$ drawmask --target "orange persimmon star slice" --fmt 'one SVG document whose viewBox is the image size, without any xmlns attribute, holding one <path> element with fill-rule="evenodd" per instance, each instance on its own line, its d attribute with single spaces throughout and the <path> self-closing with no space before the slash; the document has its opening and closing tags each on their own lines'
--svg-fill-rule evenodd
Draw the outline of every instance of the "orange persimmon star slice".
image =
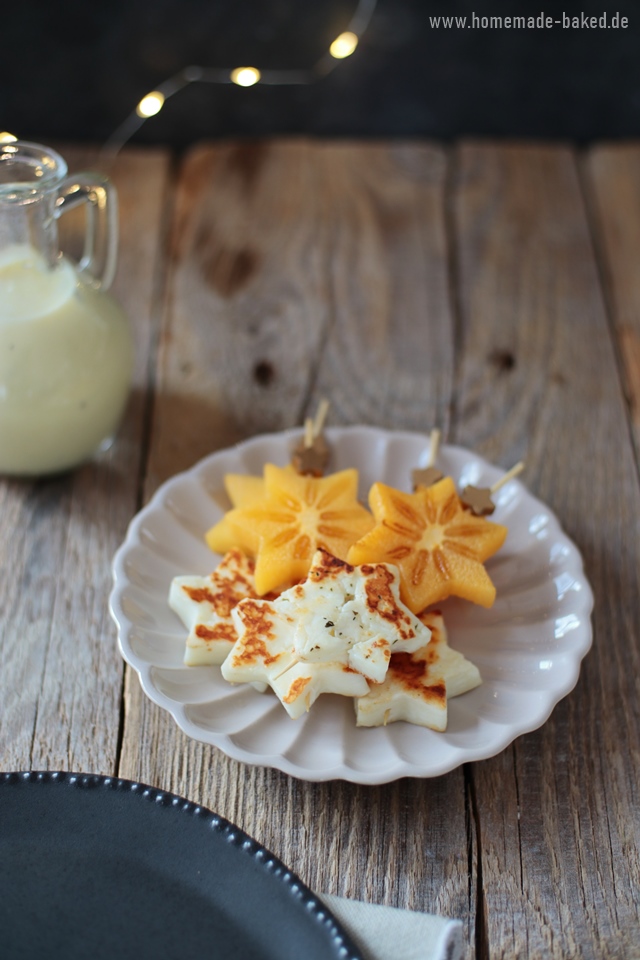
<svg viewBox="0 0 640 960">
<path fill-rule="evenodd" d="M 249 506 L 263 499 L 265 494 L 263 477 L 256 476 L 245 474 L 225 474 L 224 479 L 224 486 L 234 508 Z"/>
<path fill-rule="evenodd" d="M 207 531 L 205 537 L 207 544 L 212 551 L 223 556 L 237 547 L 251 557 L 255 556 L 260 540 L 250 528 L 239 529 L 234 522 L 234 518 L 240 511 L 236 508 L 225 513 L 221 520 Z"/>
<path fill-rule="evenodd" d="M 321 547 L 344 561 L 350 546 L 374 526 L 373 516 L 357 501 L 358 473 L 353 468 L 319 478 L 299 475 L 289 469 L 267 464 L 264 469 L 265 496 L 263 500 L 228 512 L 218 526 L 224 525 L 223 533 L 230 532 L 244 548 L 256 556 L 255 581 L 258 596 L 306 578 L 316 550 Z M 210 547 L 215 539 L 214 529 L 206 536 Z"/>
<path fill-rule="evenodd" d="M 235 510 L 230 510 L 215 525 L 208 530 L 205 536 L 206 541 L 211 550 L 224 556 L 231 550 L 239 547 L 252 557 L 258 552 L 259 539 L 251 529 L 238 530 L 234 523 Z M 233 508 L 244 508 L 263 501 L 266 495 L 264 477 L 246 474 L 230 474 L 224 474 L 224 486 Z M 295 469 L 289 464 L 284 469 L 293 473 Z"/>
<path fill-rule="evenodd" d="M 258 476 L 246 474 L 233 474 L 229 473 L 224 475 L 224 487 L 234 508 L 241 508 L 253 505 L 264 500 L 266 493 L 264 476 Z M 289 472 L 296 472 L 291 463 L 282 468 Z"/>
<path fill-rule="evenodd" d="M 232 510 L 226 512 L 220 521 L 208 530 L 205 536 L 206 541 L 211 550 L 224 556 L 231 550 L 239 548 L 249 555 L 254 556 L 258 546 L 258 538 L 252 535 L 252 531 L 238 531 L 233 522 L 233 515 L 236 511 Z M 234 508 L 243 508 L 263 500 L 265 495 L 264 481 L 263 477 L 241 474 L 224 474 L 224 486 Z"/>
<path fill-rule="evenodd" d="M 469 513 L 459 499 L 452 478 L 446 477 L 430 487 L 421 487 L 411 495 L 378 482 L 370 490 L 369 501 L 377 525 L 350 548 L 347 559 L 350 564 L 385 562 L 398 565 L 401 576 L 401 595 L 404 603 L 415 613 L 450 596 L 459 596 L 485 607 L 493 605 L 496 591 L 483 565 L 503 544 L 508 532 L 506 527 Z"/>
</svg>

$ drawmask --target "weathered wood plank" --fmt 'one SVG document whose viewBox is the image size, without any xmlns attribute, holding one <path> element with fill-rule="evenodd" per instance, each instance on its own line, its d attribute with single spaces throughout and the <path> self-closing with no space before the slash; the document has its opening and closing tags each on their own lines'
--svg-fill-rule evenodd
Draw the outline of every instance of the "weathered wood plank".
<svg viewBox="0 0 640 960">
<path fill-rule="evenodd" d="M 199 457 L 252 433 L 289 426 L 298 422 L 313 364 L 327 321 L 328 306 L 322 285 L 322 257 L 326 255 L 326 222 L 309 145 L 273 142 L 196 147 L 185 160 L 180 179 L 171 242 L 174 267 L 170 281 L 167 321 L 163 330 L 160 354 L 161 388 L 156 395 L 153 443 L 149 460 L 148 491 L 177 470 L 191 466 Z"/>
<path fill-rule="evenodd" d="M 333 418 L 343 423 L 370 423 L 381 427 L 411 429 L 428 432 L 435 424 L 447 433 L 452 395 L 455 326 L 453 321 L 448 264 L 448 234 L 445 204 L 446 156 L 443 149 L 398 143 L 391 145 L 333 145 L 327 153 L 337 174 L 327 178 L 325 198 L 334 221 L 326 291 L 331 303 L 331 318 L 312 395 L 311 410 L 322 396 L 331 397 Z"/>
<path fill-rule="evenodd" d="M 317 387 L 331 395 L 333 422 L 366 422 L 428 429 L 435 419 L 446 422 L 451 391 L 452 349 L 443 213 L 444 155 L 431 147 L 392 147 L 277 141 L 268 143 L 196 147 L 188 156 L 181 175 L 172 245 L 176 266 L 171 279 L 169 316 L 161 344 L 162 390 L 156 399 L 154 446 L 151 453 L 149 482 L 152 487 L 178 469 L 191 465 L 198 457 L 249 434 L 296 425 L 309 406 L 319 361 L 327 349 Z"/>
<path fill-rule="evenodd" d="M 460 281 L 461 335 L 455 438 L 507 466 L 521 458 L 527 461 L 526 482 L 558 515 L 581 549 L 596 596 L 594 648 L 585 661 L 577 689 L 559 705 L 543 729 L 522 738 L 499 757 L 474 766 L 473 779 L 480 838 L 486 956 L 493 957 L 625 957 L 633 954 L 640 939 L 638 916 L 640 818 L 637 781 L 630 773 L 640 761 L 638 703 L 638 521 L 640 501 L 623 397 L 573 153 L 563 147 L 468 145 L 459 150 L 456 195 L 457 260 Z"/>
<path fill-rule="evenodd" d="M 296 425 L 322 392 L 330 392 L 333 422 L 365 421 L 427 429 L 437 420 L 446 426 L 451 395 L 453 326 L 449 304 L 444 201 L 445 161 L 443 153 L 431 147 L 289 142 L 268 145 L 200 147 L 187 156 L 180 178 L 172 237 L 172 266 L 161 352 L 147 489 L 148 496 L 161 480 L 211 451 L 250 433 Z M 475 890 L 469 879 L 469 843 L 473 842 L 462 769 L 435 781 L 402 781 L 379 788 L 360 788 L 344 783 L 308 784 L 271 770 L 246 767 L 182 736 L 167 715 L 146 701 L 135 678 L 127 677 L 126 720 L 120 773 L 184 794 L 236 822 L 271 849 L 318 890 L 445 913 L 472 922 Z"/>
<path fill-rule="evenodd" d="M 135 334 L 137 359 L 134 389 L 122 429 L 110 451 L 67 476 L 34 482 L 4 481 L 0 482 L 0 540 L 7 546 L 1 558 L 0 605 L 2 609 L 0 755 L 3 769 L 71 769 L 111 773 L 115 770 L 121 706 L 123 665 L 114 641 L 114 629 L 107 612 L 111 559 L 137 506 L 147 384 L 147 361 L 152 337 L 151 306 L 160 250 L 161 220 L 166 197 L 168 157 L 165 151 L 131 151 L 121 157 L 111 173 L 120 190 L 121 234 L 119 267 L 114 292 L 130 317 Z M 97 151 L 62 148 L 72 169 L 98 167 Z"/>
<path fill-rule="evenodd" d="M 585 184 L 598 241 L 597 250 L 600 259 L 609 308 L 616 335 L 624 372 L 625 391 L 630 405 L 637 455 L 640 450 L 640 277 L 638 267 L 640 244 L 640 144 L 598 145 L 589 151 L 584 162 Z"/>
</svg>

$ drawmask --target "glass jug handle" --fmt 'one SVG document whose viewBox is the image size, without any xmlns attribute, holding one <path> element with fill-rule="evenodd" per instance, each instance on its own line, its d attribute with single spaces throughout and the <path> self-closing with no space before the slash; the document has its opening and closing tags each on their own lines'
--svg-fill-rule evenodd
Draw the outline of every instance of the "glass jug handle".
<svg viewBox="0 0 640 960">
<path fill-rule="evenodd" d="M 57 220 L 62 214 L 84 203 L 86 204 L 86 224 L 84 248 L 82 257 L 77 265 L 78 271 L 88 283 L 97 288 L 106 289 L 111 285 L 115 272 L 117 255 L 118 231 L 117 196 L 115 189 L 107 179 L 93 173 L 80 173 L 67 178 L 60 186 L 55 204 L 54 216 Z"/>
</svg>

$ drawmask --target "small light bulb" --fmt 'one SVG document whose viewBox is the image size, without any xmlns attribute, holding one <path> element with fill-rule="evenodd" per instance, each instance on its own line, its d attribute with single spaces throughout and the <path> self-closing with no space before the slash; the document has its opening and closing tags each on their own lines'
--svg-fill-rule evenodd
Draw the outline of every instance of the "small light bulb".
<svg viewBox="0 0 640 960">
<path fill-rule="evenodd" d="M 5 131 L 6 132 L 0 132 L 0 143 L 8 143 L 17 141 L 18 138 L 14 135 L 10 133 Z"/>
<path fill-rule="evenodd" d="M 157 114 L 161 109 L 165 101 L 165 95 L 159 91 L 152 91 L 140 100 L 136 108 L 136 113 L 143 118 L 147 118 Z"/>
<path fill-rule="evenodd" d="M 251 67 L 240 67 L 233 70 L 230 75 L 232 82 L 238 85 L 245 87 L 251 86 L 257 83 L 261 77 L 261 73 L 257 68 Z"/>
<path fill-rule="evenodd" d="M 359 40 L 358 36 L 352 32 L 348 31 L 342 33 L 334 40 L 329 49 L 330 55 L 337 59 L 345 58 L 351 55 L 355 50 L 358 44 Z"/>
</svg>

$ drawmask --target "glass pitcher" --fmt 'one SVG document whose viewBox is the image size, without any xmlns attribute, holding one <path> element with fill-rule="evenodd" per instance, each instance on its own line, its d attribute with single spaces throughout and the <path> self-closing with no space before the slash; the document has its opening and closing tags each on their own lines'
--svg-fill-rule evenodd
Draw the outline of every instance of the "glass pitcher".
<svg viewBox="0 0 640 960">
<path fill-rule="evenodd" d="M 117 213 L 115 193 L 106 179 L 92 173 L 68 177 L 66 163 L 54 150 L 35 144 L 18 141 L 0 144 L 0 474 L 39 475 L 62 471 L 79 464 L 110 443 L 124 409 L 131 383 L 133 348 L 129 324 L 119 305 L 105 292 L 114 277 L 117 241 Z M 76 264 L 59 252 L 57 222 L 62 213 L 84 202 L 87 208 L 84 254 Z"/>
</svg>

